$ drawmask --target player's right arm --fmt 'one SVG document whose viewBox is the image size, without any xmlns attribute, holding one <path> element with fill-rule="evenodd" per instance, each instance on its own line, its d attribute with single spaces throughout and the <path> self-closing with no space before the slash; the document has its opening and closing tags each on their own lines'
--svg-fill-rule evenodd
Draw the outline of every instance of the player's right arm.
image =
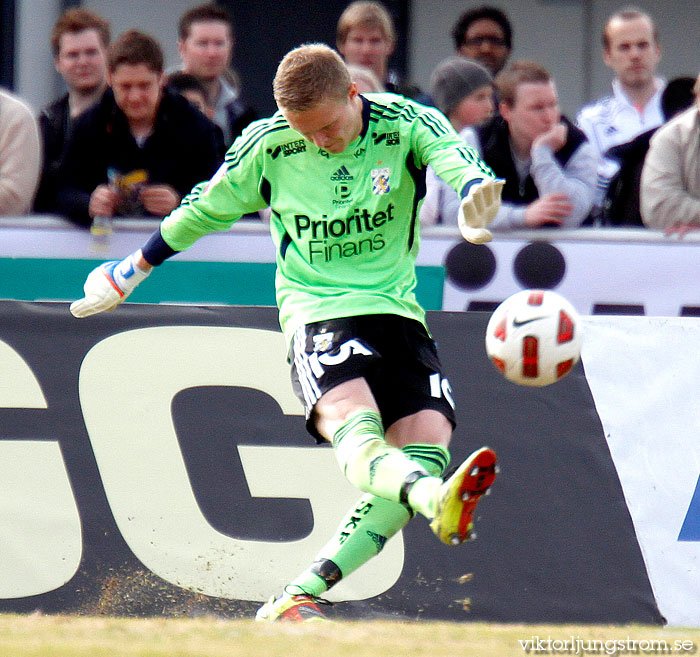
<svg viewBox="0 0 700 657">
<path fill-rule="evenodd" d="M 234 222 L 244 214 L 262 209 L 268 204 L 260 192 L 262 171 L 262 154 L 265 135 L 277 125 L 274 117 L 250 125 L 234 143 L 220 168 L 210 181 L 198 184 L 173 212 L 166 217 L 146 245 L 123 260 L 104 263 L 90 273 L 84 285 L 84 297 L 71 304 L 70 311 L 76 317 L 82 318 L 113 309 L 123 302 L 150 273 L 153 267 L 159 265 L 173 255 L 188 248 L 199 238 L 210 233 L 229 229 Z"/>
<path fill-rule="evenodd" d="M 70 311 L 76 318 L 82 318 L 102 312 L 112 310 L 129 296 L 135 287 L 150 274 L 152 267 L 143 257 L 141 249 L 121 261 L 112 261 L 104 263 L 92 271 L 88 276 L 84 286 L 84 297 L 73 302 L 70 307 Z"/>
</svg>

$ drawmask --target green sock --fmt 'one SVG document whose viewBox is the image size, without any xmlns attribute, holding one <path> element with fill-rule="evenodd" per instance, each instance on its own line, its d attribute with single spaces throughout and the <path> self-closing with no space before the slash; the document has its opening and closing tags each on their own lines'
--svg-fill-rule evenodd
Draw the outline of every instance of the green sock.
<svg viewBox="0 0 700 657">
<path fill-rule="evenodd" d="M 343 577 L 348 575 L 380 552 L 387 541 L 405 526 L 412 516 L 412 512 L 402 504 L 366 493 L 344 518 L 335 534 L 319 553 L 314 564 L 291 583 L 284 591 L 288 596 L 304 592 L 315 596 L 320 596 Z M 448 450 L 442 446 L 427 444 L 410 444 L 401 450 L 404 454 L 434 477 L 440 477 L 448 466 L 450 458 Z"/>
<path fill-rule="evenodd" d="M 407 483 L 419 477 L 433 479 L 437 488 L 443 482 L 438 478 L 430 477 L 422 464 L 412 459 L 400 449 L 389 445 L 384 438 L 384 432 L 380 414 L 374 411 L 366 410 L 357 413 L 344 423 L 336 432 L 333 438 L 333 445 L 336 457 L 347 479 L 361 490 L 395 502 L 406 501 L 402 498 Z M 418 510 L 423 514 L 423 498 L 418 497 Z"/>
</svg>

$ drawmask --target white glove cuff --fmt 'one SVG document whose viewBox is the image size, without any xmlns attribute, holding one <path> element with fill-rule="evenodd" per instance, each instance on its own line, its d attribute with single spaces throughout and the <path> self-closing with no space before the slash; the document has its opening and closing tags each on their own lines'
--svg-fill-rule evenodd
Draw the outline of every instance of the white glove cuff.
<svg viewBox="0 0 700 657">
<path fill-rule="evenodd" d="M 115 266 L 112 274 L 115 282 L 120 289 L 127 295 L 141 282 L 150 275 L 150 271 L 145 271 L 139 268 L 136 262 L 136 256 L 139 252 L 137 251 L 120 262 Z"/>
</svg>

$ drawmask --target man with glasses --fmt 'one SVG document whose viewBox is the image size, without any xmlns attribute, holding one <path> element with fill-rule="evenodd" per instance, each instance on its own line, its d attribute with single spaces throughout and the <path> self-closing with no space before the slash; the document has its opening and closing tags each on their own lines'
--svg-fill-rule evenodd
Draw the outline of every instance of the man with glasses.
<svg viewBox="0 0 700 657">
<path fill-rule="evenodd" d="M 512 47 L 512 30 L 510 22 L 504 12 L 497 8 L 488 6 L 483 6 L 466 11 L 460 16 L 452 31 L 457 54 L 482 63 L 495 76 L 505 65 L 511 53 Z"/>
</svg>

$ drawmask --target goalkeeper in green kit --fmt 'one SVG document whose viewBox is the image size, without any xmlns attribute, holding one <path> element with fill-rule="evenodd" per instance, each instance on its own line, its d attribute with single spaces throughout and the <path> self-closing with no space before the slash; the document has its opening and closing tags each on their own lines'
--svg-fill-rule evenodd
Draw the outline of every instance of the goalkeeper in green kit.
<svg viewBox="0 0 700 657">
<path fill-rule="evenodd" d="M 270 118 L 252 123 L 233 144 L 215 177 L 197 186 L 163 222 L 144 247 L 120 262 L 105 263 L 89 274 L 84 297 L 71 305 L 71 312 L 78 318 L 115 308 L 156 266 L 210 232 L 227 230 L 240 216 L 270 206 L 270 228 L 277 252 L 276 291 L 280 322 L 289 350 L 293 387 L 305 407 L 308 431 L 320 442 L 328 440 L 347 479 L 365 493 L 309 568 L 258 610 L 257 620 L 316 620 L 325 617 L 317 604 L 325 591 L 378 553 L 382 545 L 417 513 L 424 515 L 440 540 L 453 546 L 471 538 L 475 506 L 497 476 L 496 455 L 485 446 L 472 454 L 448 478 L 442 479 L 450 460 L 448 446 L 455 423 L 452 395 L 415 294 L 415 259 L 419 246 L 418 210 L 425 191 L 425 170 L 428 165 L 463 196 L 459 228 L 466 239 L 477 244 L 492 239 L 487 226 L 498 210 L 502 183 L 453 130 L 440 112 L 392 94 L 360 95 L 339 55 L 323 44 L 309 44 L 290 51 L 279 64 L 273 85 L 279 111 Z"/>
</svg>

